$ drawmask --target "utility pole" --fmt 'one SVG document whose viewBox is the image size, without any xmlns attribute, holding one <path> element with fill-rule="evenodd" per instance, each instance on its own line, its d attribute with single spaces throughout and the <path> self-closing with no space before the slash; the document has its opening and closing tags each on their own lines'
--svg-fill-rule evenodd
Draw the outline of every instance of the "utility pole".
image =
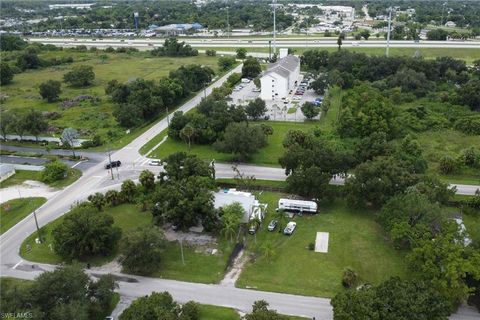
<svg viewBox="0 0 480 320">
<path fill-rule="evenodd" d="M 229 29 L 230 31 L 229 16 L 229 8 L 228 6 L 226 7 L 227 11 L 227 36 L 228 40 L 230 38 L 230 34 Z"/>
<path fill-rule="evenodd" d="M 185 265 L 184 257 L 183 248 L 183 240 L 184 239 L 180 238 L 180 244 L 181 254 L 182 264 Z"/>
<path fill-rule="evenodd" d="M 276 54 L 276 0 L 272 0 L 273 12 L 273 44 L 274 54 Z"/>
<path fill-rule="evenodd" d="M 42 240 L 40 229 L 39 227 L 37 218 L 36 213 L 36 209 L 34 209 L 33 213 L 36 225 L 37 232 L 39 241 L 40 243 L 44 242 Z M 30 200 L 30 204 L 32 204 L 32 200 Z"/>
<path fill-rule="evenodd" d="M 387 40 L 386 53 L 386 57 L 390 56 L 389 55 L 390 36 L 391 34 L 391 21 L 392 9 L 390 6 L 389 11 L 388 29 L 387 36 Z"/>
<path fill-rule="evenodd" d="M 169 127 L 169 114 L 168 105 L 166 105 L 166 109 L 167 123 L 167 127 Z"/>
<path fill-rule="evenodd" d="M 108 154 L 109 158 L 110 168 L 111 176 L 112 180 L 114 180 L 113 165 L 112 167 L 111 152 L 109 148 Z"/>
</svg>

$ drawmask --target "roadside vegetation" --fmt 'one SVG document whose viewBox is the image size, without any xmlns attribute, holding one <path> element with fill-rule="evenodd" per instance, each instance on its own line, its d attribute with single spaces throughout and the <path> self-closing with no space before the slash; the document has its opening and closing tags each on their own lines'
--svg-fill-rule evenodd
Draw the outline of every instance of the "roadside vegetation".
<svg viewBox="0 0 480 320">
<path fill-rule="evenodd" d="M 15 199 L 4 202 L 0 204 L 0 234 L 4 233 L 24 218 L 46 202 L 46 199 L 41 197 L 33 197 L 31 198 L 25 198 Z"/>
<path fill-rule="evenodd" d="M 62 167 L 57 167 L 54 163 L 54 167 L 58 169 L 57 174 L 44 176 L 44 171 L 38 171 L 16 170 L 15 174 L 0 183 L 0 189 L 22 184 L 23 183 L 28 180 L 43 182 L 52 188 L 56 188 L 60 189 L 65 187 L 71 184 L 81 177 L 82 173 L 80 170 L 61 166 Z"/>
</svg>

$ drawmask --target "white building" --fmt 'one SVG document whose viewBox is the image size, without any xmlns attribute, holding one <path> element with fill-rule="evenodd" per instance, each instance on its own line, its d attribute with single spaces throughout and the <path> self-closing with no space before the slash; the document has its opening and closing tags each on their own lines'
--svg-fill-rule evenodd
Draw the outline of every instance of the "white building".
<svg viewBox="0 0 480 320">
<path fill-rule="evenodd" d="M 244 223 L 246 223 L 254 217 L 258 217 L 261 221 L 265 217 L 263 216 L 266 211 L 267 204 L 263 204 L 258 201 L 252 193 L 239 191 L 235 189 L 229 189 L 227 190 L 222 190 L 214 193 L 214 207 L 218 209 L 227 205 L 229 205 L 235 202 L 239 202 L 242 206 L 245 211 L 245 214 L 241 221 Z"/>
<path fill-rule="evenodd" d="M 456 23 L 452 21 L 448 21 L 445 23 L 445 27 L 455 28 L 456 27 Z"/>
<path fill-rule="evenodd" d="M 260 98 L 264 100 L 275 100 L 284 98 L 288 95 L 290 90 L 293 90 L 299 78 L 300 72 L 300 60 L 298 57 L 291 55 L 282 56 L 283 51 L 288 49 L 280 49 L 280 59 L 275 63 L 269 66 L 268 70 L 264 73 L 260 79 L 261 83 L 261 91 Z"/>
</svg>

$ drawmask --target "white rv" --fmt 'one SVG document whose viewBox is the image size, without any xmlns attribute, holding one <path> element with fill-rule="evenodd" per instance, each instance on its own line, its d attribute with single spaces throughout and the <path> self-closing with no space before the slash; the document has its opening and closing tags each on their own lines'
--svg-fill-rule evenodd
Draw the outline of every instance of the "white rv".
<svg viewBox="0 0 480 320">
<path fill-rule="evenodd" d="M 278 200 L 278 209 L 276 210 L 283 210 L 287 212 L 304 213 L 313 213 L 311 214 L 317 213 L 317 205 L 315 202 L 311 201 L 296 200 L 288 199 L 282 199 L 284 198 Z"/>
</svg>

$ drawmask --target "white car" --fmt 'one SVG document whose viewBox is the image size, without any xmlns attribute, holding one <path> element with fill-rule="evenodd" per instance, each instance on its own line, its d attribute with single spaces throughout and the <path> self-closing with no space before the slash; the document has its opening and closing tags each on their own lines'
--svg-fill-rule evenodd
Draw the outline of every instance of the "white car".
<svg viewBox="0 0 480 320">
<path fill-rule="evenodd" d="M 284 230 L 284 234 L 287 235 L 292 235 L 294 231 L 296 228 L 296 222 L 291 221 L 291 222 L 288 223 Z"/>
<path fill-rule="evenodd" d="M 147 163 L 151 166 L 160 166 L 162 165 L 162 161 L 160 160 L 151 160 Z"/>
<path fill-rule="evenodd" d="M 250 79 L 246 78 L 242 78 L 241 81 L 243 83 L 249 83 L 252 81 Z"/>
</svg>

